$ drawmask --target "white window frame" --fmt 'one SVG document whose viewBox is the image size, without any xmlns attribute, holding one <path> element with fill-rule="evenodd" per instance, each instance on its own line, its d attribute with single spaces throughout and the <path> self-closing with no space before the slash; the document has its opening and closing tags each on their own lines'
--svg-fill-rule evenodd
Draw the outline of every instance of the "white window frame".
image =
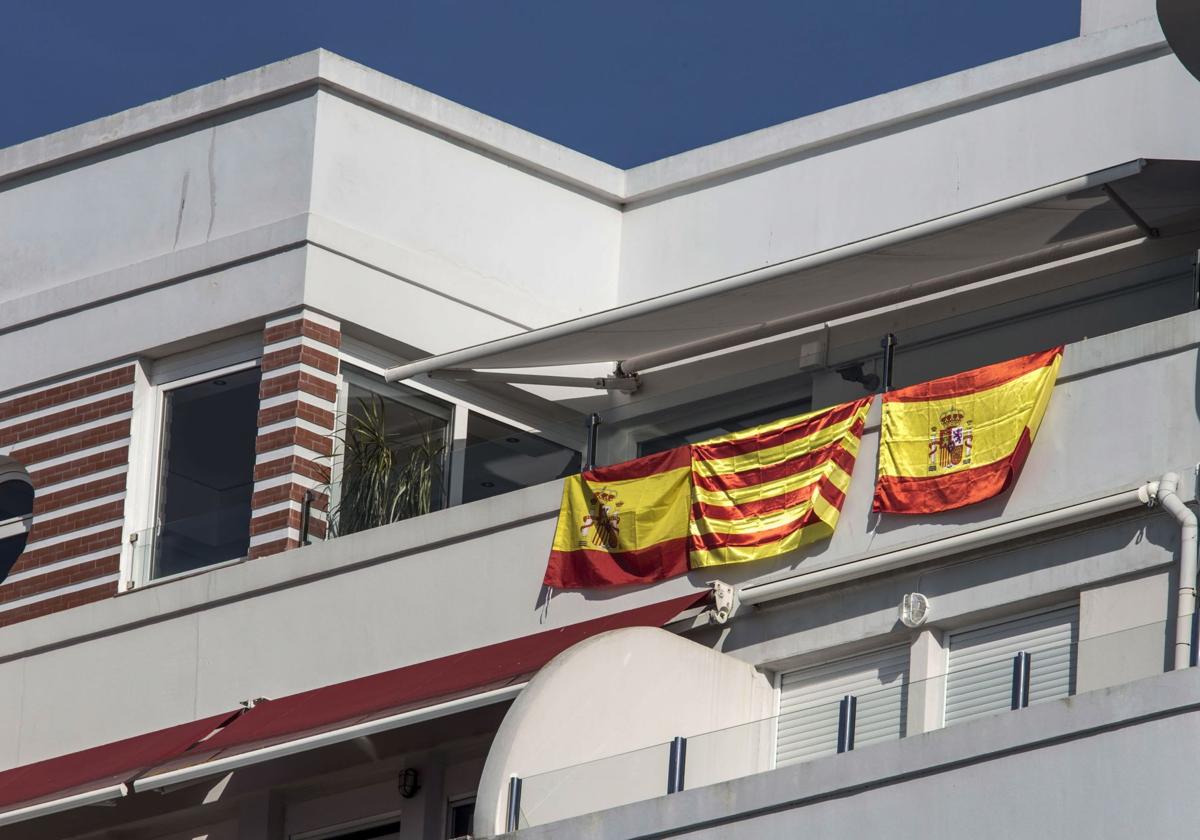
<svg viewBox="0 0 1200 840">
<path fill-rule="evenodd" d="M 121 578 L 118 591 L 122 592 L 167 582 L 217 568 L 242 562 L 246 558 L 236 558 L 194 570 L 152 579 L 135 551 L 132 536 L 156 527 L 161 491 L 161 472 L 164 457 L 165 409 L 166 395 L 173 390 L 261 366 L 261 348 L 253 357 L 164 381 L 157 380 L 153 374 L 142 373 L 141 396 L 146 410 L 131 431 L 131 460 L 128 485 L 136 494 L 135 502 L 127 507 L 127 514 L 123 537 Z M 172 368 L 181 363 L 179 359 L 170 359 Z"/>
<path fill-rule="evenodd" d="M 478 804 L 477 791 L 472 793 L 453 796 L 446 799 L 444 819 L 443 820 L 443 836 L 447 838 L 457 837 L 462 835 L 450 835 L 451 822 L 451 818 L 454 808 L 468 802 Z M 473 835 L 473 831 L 468 833 Z"/>
</svg>

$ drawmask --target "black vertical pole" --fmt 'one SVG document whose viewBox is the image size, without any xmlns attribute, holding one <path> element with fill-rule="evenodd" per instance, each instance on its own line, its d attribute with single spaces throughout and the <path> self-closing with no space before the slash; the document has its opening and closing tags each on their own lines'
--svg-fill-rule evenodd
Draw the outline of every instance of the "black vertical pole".
<svg viewBox="0 0 1200 840">
<path fill-rule="evenodd" d="M 601 423 L 601 419 L 599 413 L 591 413 L 587 420 L 587 438 L 585 456 L 583 462 L 583 471 L 592 470 L 595 466 L 597 443 L 598 428 Z"/>
<path fill-rule="evenodd" d="M 506 832 L 511 832 L 519 830 L 522 781 L 520 777 L 514 775 L 510 777 L 508 792 L 508 802 L 506 816 Z"/>
<path fill-rule="evenodd" d="M 1011 709 L 1015 710 L 1028 707 L 1029 701 L 1031 654 L 1027 652 L 1018 652 L 1013 658 Z"/>
<path fill-rule="evenodd" d="M 853 695 L 848 694 L 843 697 L 839 704 L 839 713 L 837 739 L 837 753 L 843 753 L 854 750 L 854 733 L 856 722 L 856 710 L 857 698 Z"/>
<path fill-rule="evenodd" d="M 883 364 L 882 391 L 885 392 L 892 390 L 892 380 L 893 372 L 894 352 L 897 342 L 894 334 L 889 333 L 881 340 L 880 345 L 884 351 Z"/>
<path fill-rule="evenodd" d="M 311 508 L 313 497 L 312 489 L 306 489 L 303 496 L 301 517 L 300 544 L 305 546 L 310 544 L 309 535 L 310 530 Z"/>
<path fill-rule="evenodd" d="M 676 736 L 671 743 L 670 748 L 667 787 L 667 793 L 672 794 L 684 790 L 685 780 L 686 752 L 686 738 Z"/>
</svg>

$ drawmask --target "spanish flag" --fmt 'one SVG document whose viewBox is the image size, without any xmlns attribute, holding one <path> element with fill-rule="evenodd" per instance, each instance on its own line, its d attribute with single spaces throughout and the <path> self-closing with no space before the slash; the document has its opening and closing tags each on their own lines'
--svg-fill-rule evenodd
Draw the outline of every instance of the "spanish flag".
<svg viewBox="0 0 1200 840">
<path fill-rule="evenodd" d="M 779 555 L 833 534 L 850 480 L 871 399 L 865 399 L 748 429 L 692 446 L 693 499 L 690 532 L 690 563 L 693 568 L 745 562 Z"/>
<path fill-rule="evenodd" d="M 990 498 L 1006 490 L 1016 478 L 1028 454 L 1049 401 L 1061 362 L 1063 346 L 1053 349 L 883 394 L 878 476 L 873 510 L 894 513 L 921 514 L 958 508 Z"/>
<path fill-rule="evenodd" d="M 544 578 L 545 585 L 556 588 L 585 588 L 649 583 L 682 574 L 688 570 L 687 538 L 692 460 L 687 445 L 611 466 L 596 468 L 566 479 L 550 558 Z"/>
</svg>

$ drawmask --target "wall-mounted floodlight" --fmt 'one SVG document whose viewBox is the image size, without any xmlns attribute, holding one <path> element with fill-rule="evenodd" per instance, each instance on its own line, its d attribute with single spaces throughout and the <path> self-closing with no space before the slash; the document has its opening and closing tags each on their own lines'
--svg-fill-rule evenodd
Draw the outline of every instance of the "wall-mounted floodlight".
<svg viewBox="0 0 1200 840">
<path fill-rule="evenodd" d="M 11 456 L 0 455 L 0 583 L 4 580 L 25 548 L 32 525 L 34 487 L 27 470 Z"/>
</svg>

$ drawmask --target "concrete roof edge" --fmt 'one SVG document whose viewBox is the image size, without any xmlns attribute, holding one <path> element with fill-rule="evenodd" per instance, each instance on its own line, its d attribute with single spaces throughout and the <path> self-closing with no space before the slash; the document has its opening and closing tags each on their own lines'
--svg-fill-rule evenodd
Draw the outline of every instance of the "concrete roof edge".
<svg viewBox="0 0 1200 840">
<path fill-rule="evenodd" d="M 43 169 L 77 160 L 136 140 L 306 88 L 328 88 L 435 131 L 578 188 L 608 202 L 620 202 L 623 193 L 624 171 L 325 50 L 317 49 L 0 150 L 0 183 Z"/>
<path fill-rule="evenodd" d="M 1148 17 L 1136 23 L 1096 32 L 830 109 L 707 145 L 626 170 L 625 202 L 632 203 L 699 186 L 708 182 L 865 134 L 920 119 L 995 96 L 1138 57 L 1170 51 L 1156 19 Z"/>
<path fill-rule="evenodd" d="M 1147 18 L 1130 25 L 1108 29 L 755 131 L 627 170 L 623 170 L 320 48 L 1 150 L 0 183 L 257 102 L 311 87 L 324 87 L 568 185 L 611 204 L 637 202 L 680 191 L 873 131 L 878 131 L 987 98 L 1122 61 L 1169 51 L 1156 18 Z"/>
</svg>

